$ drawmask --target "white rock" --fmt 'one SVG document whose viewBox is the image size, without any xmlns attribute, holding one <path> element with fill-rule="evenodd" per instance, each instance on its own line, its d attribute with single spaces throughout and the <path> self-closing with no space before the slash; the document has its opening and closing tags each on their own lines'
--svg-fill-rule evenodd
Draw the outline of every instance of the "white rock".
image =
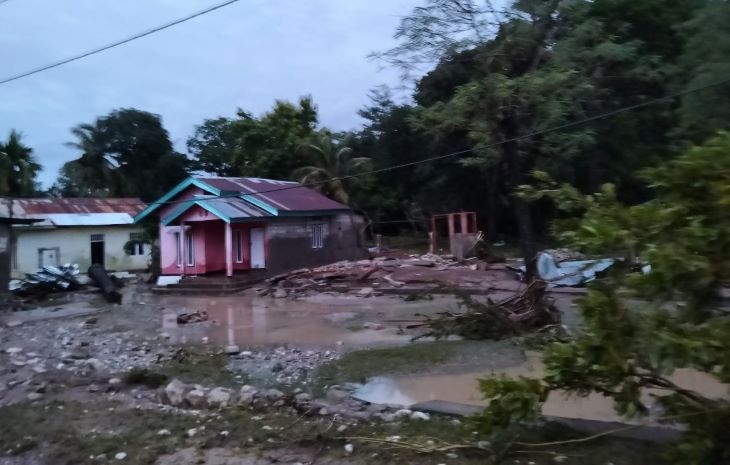
<svg viewBox="0 0 730 465">
<path fill-rule="evenodd" d="M 354 448 L 353 444 L 349 443 L 345 445 L 344 448 L 346 455 L 350 455 L 354 452 Z"/>
<path fill-rule="evenodd" d="M 409 417 L 411 416 L 413 412 L 411 410 L 407 409 L 400 409 L 394 413 L 395 418 L 400 418 Z"/>
<path fill-rule="evenodd" d="M 209 407 L 213 408 L 222 407 L 226 407 L 229 405 L 231 398 L 231 390 L 226 388 L 221 387 L 217 387 L 209 391 L 207 399 Z"/>
<path fill-rule="evenodd" d="M 410 418 L 413 420 L 430 420 L 430 416 L 429 414 L 424 412 L 416 411 L 411 414 Z"/>
<path fill-rule="evenodd" d="M 19 347 L 12 347 L 5 349 L 6 354 L 15 355 L 23 351 L 23 349 Z"/>
<path fill-rule="evenodd" d="M 186 435 L 189 437 L 194 437 L 197 433 L 198 432 L 197 428 L 192 428 L 188 430 L 187 429 Z"/>
<path fill-rule="evenodd" d="M 162 429 L 155 433 L 159 436 L 167 436 L 171 435 L 171 432 L 167 429 Z"/>
<path fill-rule="evenodd" d="M 35 392 L 31 392 L 26 395 L 26 398 L 31 402 L 40 400 L 44 397 L 42 393 Z"/>
<path fill-rule="evenodd" d="M 116 377 L 109 379 L 108 384 L 112 386 L 117 386 L 122 384 L 122 380 L 119 378 Z"/>
<path fill-rule="evenodd" d="M 556 462 L 561 463 L 568 459 L 568 457 L 564 455 L 557 455 L 553 457 L 553 460 Z"/>
<path fill-rule="evenodd" d="M 183 382 L 177 379 L 173 379 L 164 389 L 164 392 L 169 404 L 174 406 L 178 406 L 182 404 L 184 400 L 185 391 L 188 387 Z"/>
<path fill-rule="evenodd" d="M 127 453 L 125 452 L 119 452 L 115 454 L 114 458 L 117 460 L 123 460 L 127 457 Z"/>
<path fill-rule="evenodd" d="M 199 389 L 194 389 L 185 394 L 185 400 L 192 408 L 196 409 L 207 408 L 207 398 L 206 394 L 203 390 Z"/>
<path fill-rule="evenodd" d="M 229 355 L 234 355 L 239 353 L 240 351 L 240 349 L 238 345 L 227 345 L 225 349 L 225 353 Z"/>
</svg>

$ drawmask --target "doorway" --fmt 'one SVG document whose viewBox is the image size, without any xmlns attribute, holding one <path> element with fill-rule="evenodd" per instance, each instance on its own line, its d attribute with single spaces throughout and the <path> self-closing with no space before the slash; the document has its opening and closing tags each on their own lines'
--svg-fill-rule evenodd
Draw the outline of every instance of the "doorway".
<svg viewBox="0 0 730 465">
<path fill-rule="evenodd" d="M 104 234 L 92 234 L 90 239 L 91 257 L 91 264 L 98 264 L 103 266 L 105 265 L 104 261 L 105 249 Z"/>
<path fill-rule="evenodd" d="M 250 264 L 251 268 L 265 268 L 265 236 L 263 228 L 252 228 L 250 231 Z"/>
</svg>

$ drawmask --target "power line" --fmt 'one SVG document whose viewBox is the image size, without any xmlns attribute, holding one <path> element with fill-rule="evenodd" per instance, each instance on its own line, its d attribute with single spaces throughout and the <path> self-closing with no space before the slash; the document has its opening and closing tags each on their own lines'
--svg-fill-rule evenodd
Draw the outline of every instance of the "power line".
<svg viewBox="0 0 730 465">
<path fill-rule="evenodd" d="M 150 35 L 214 11 L 239 1 L 240 0 L 229 0 L 224 2 L 210 7 L 198 12 L 132 36 L 93 50 L 50 64 L 0 80 L 0 84 L 4 84 L 35 74 L 73 62 L 113 48 Z M 9 0 L 0 0 L 1 4 Z"/>
<path fill-rule="evenodd" d="M 483 146 L 480 149 L 487 149 L 559 131 L 583 125 L 591 122 L 660 103 L 673 100 L 692 93 L 698 92 L 725 85 L 730 84 L 730 78 L 689 89 L 629 106 L 624 107 L 575 121 L 525 134 Z M 313 187 L 330 182 L 351 179 L 363 176 L 373 175 L 395 170 L 459 156 L 476 151 L 476 147 L 426 158 L 414 161 L 339 177 L 334 177 L 323 180 L 253 192 L 243 193 L 226 194 L 204 198 L 197 198 L 160 202 L 152 202 L 147 204 L 148 206 L 155 205 L 178 204 L 182 203 L 223 198 L 234 198 L 243 195 L 252 195 L 263 194 L 294 189 L 301 187 Z"/>
</svg>

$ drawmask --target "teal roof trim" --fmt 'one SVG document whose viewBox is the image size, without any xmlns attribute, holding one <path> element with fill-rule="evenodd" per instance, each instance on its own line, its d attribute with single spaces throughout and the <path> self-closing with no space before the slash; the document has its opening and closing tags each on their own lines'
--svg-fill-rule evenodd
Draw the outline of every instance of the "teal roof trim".
<svg viewBox="0 0 730 465">
<path fill-rule="evenodd" d="M 161 206 L 179 194 L 191 185 L 199 188 L 213 195 L 219 195 L 221 194 L 220 190 L 201 181 L 195 178 L 191 177 L 180 183 L 167 193 L 151 204 L 136 216 L 135 215 L 134 222 L 137 223 Z M 192 198 L 190 202 L 183 202 L 182 205 L 192 205 Z"/>
<path fill-rule="evenodd" d="M 162 220 L 162 225 L 167 226 L 184 213 L 188 210 L 194 205 L 200 206 L 202 208 L 208 211 L 227 223 L 231 223 L 231 218 L 223 214 L 218 210 L 203 200 L 196 200 L 189 203 L 185 203 L 180 207 L 164 218 Z"/>
<path fill-rule="evenodd" d="M 242 195 L 241 198 L 246 201 L 263 210 L 275 216 L 279 216 L 279 210 L 264 202 L 256 198 L 251 195 Z"/>
</svg>

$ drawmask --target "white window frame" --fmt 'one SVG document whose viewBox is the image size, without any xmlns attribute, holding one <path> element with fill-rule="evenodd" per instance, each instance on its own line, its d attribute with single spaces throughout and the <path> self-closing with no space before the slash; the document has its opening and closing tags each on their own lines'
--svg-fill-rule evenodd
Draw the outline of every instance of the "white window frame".
<svg viewBox="0 0 730 465">
<path fill-rule="evenodd" d="M 242 230 L 239 229 L 235 230 L 236 244 L 236 263 L 243 263 L 243 237 Z"/>
<path fill-rule="evenodd" d="M 311 245 L 312 249 L 322 249 L 324 244 L 323 230 L 324 230 L 323 224 L 310 224 L 311 240 Z"/>
<path fill-rule="evenodd" d="M 186 246 L 186 259 L 187 266 L 195 266 L 195 260 L 194 239 L 192 231 L 188 231 L 188 234 L 185 235 L 187 243 Z"/>
<path fill-rule="evenodd" d="M 182 265 L 182 243 L 181 232 L 179 231 L 174 232 L 174 233 L 176 248 L 176 265 L 179 267 L 183 266 Z"/>
<path fill-rule="evenodd" d="M 129 241 L 132 242 L 131 253 L 132 256 L 139 255 L 144 255 L 144 243 L 142 242 L 143 238 L 143 233 L 137 232 L 129 233 Z"/>
</svg>

